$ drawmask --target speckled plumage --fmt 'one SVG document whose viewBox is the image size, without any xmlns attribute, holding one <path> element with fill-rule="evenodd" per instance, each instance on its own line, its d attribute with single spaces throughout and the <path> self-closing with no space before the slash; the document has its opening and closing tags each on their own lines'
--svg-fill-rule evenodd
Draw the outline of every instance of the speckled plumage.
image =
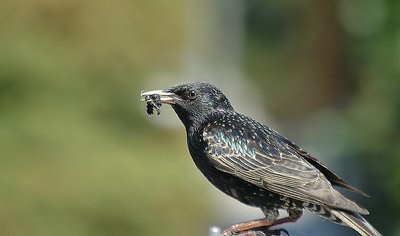
<svg viewBox="0 0 400 236">
<path fill-rule="evenodd" d="M 165 91 L 169 103 L 182 121 L 186 128 L 189 151 L 197 167 L 212 184 L 223 192 L 245 204 L 261 208 L 272 226 L 278 221 L 278 209 L 284 209 L 288 211 L 290 220 L 294 221 L 301 216 L 302 209 L 307 209 L 336 223 L 348 226 L 358 231 L 361 235 L 372 236 L 380 235 L 371 225 L 362 218 L 360 214 L 368 214 L 367 210 L 341 194 L 332 186 L 338 186 L 362 193 L 337 176 L 316 159 L 289 140 L 272 129 L 248 117 L 236 112 L 232 107 L 229 101 L 221 91 L 210 84 L 199 82 L 175 86 Z M 224 236 L 236 233 L 237 229 L 250 228 L 251 222 L 244 226 L 239 224 L 226 230 Z M 261 225 L 259 221 L 256 225 Z"/>
</svg>

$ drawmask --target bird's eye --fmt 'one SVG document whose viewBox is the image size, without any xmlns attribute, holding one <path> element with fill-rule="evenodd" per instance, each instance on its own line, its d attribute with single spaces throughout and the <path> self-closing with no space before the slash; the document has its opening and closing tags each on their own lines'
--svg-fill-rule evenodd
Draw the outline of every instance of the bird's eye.
<svg viewBox="0 0 400 236">
<path fill-rule="evenodd" d="M 192 90 L 190 91 L 189 91 L 187 96 L 188 96 L 189 99 L 192 100 L 196 98 L 197 96 L 196 92 Z"/>
</svg>

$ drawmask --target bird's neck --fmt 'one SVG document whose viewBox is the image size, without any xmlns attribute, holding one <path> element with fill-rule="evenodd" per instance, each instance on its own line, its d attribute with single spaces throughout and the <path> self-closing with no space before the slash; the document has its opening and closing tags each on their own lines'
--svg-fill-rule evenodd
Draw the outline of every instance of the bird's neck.
<svg viewBox="0 0 400 236">
<path fill-rule="evenodd" d="M 184 124 L 186 130 L 188 135 L 192 135 L 202 130 L 203 126 L 209 121 L 212 116 L 212 114 L 199 114 L 199 115 L 194 117 L 190 117 L 189 119 L 184 121 L 184 120 L 181 119 Z"/>
<path fill-rule="evenodd" d="M 190 114 L 184 110 L 178 107 L 174 107 L 173 105 L 173 108 L 181 121 L 184 125 L 187 131 L 187 132 L 198 129 L 201 124 L 204 123 L 208 116 L 208 114 Z"/>
</svg>

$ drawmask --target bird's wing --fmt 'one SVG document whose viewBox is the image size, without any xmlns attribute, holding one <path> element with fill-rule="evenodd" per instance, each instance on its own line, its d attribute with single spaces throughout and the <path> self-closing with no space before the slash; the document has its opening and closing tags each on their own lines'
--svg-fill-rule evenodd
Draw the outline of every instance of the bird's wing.
<svg viewBox="0 0 400 236">
<path fill-rule="evenodd" d="M 369 195 L 358 189 L 353 186 L 341 178 L 330 170 L 322 163 L 317 159 L 311 155 L 307 152 L 303 150 L 298 146 L 292 142 L 290 140 L 286 139 L 287 144 L 291 147 L 308 162 L 310 163 L 323 173 L 326 178 L 330 181 L 332 185 L 339 186 L 350 190 L 358 193 L 366 197 L 369 197 Z"/>
<path fill-rule="evenodd" d="M 251 133 L 246 129 L 241 129 L 237 127 L 231 128 L 228 124 L 223 126 L 207 126 L 203 132 L 203 139 L 207 142 L 206 155 L 216 168 L 222 171 L 226 172 L 251 183 L 287 197 L 304 201 L 324 204 L 336 208 L 344 209 L 358 212 L 362 214 L 368 214 L 367 210 L 358 206 L 356 203 L 346 198 L 334 189 L 331 184 L 320 171 L 295 152 L 285 146 L 279 139 L 284 139 L 279 134 L 273 133 L 274 137 L 268 137 L 265 132 L 257 132 Z"/>
</svg>

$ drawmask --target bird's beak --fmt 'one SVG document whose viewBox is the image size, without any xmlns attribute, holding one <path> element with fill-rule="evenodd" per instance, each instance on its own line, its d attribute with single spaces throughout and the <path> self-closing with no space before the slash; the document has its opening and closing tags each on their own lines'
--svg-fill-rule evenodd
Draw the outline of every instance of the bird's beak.
<svg viewBox="0 0 400 236">
<path fill-rule="evenodd" d="M 152 96 L 153 97 L 157 97 L 159 96 L 161 103 L 170 104 L 174 104 L 178 101 L 182 99 L 174 93 L 173 93 L 168 90 L 154 90 L 152 91 L 148 91 L 146 92 L 142 91 L 141 94 L 141 101 L 153 100 Z"/>
</svg>

